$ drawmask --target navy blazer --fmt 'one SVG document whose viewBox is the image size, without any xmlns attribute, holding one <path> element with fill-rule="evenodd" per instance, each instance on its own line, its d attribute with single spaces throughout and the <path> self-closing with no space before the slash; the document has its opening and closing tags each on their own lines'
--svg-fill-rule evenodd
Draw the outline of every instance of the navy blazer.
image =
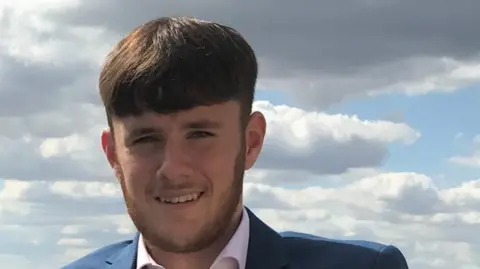
<svg viewBox="0 0 480 269">
<path fill-rule="evenodd" d="M 265 224 L 247 209 L 250 219 L 250 235 L 246 265 L 246 269 L 408 269 L 407 263 L 401 252 L 395 247 L 367 241 L 347 240 L 333 240 L 302 233 L 290 232 L 277 233 Z M 137 248 L 139 235 L 138 232 L 134 239 L 109 245 L 87 255 L 60 269 L 135 269 Z"/>
</svg>

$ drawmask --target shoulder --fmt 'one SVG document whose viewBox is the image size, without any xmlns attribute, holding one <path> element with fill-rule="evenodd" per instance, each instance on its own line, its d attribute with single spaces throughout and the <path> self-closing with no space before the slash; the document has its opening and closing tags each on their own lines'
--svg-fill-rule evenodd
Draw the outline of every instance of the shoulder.
<svg viewBox="0 0 480 269">
<path fill-rule="evenodd" d="M 383 268 L 396 269 L 409 269 L 404 256 L 397 247 L 369 241 L 357 240 L 337 240 L 325 238 L 308 234 L 293 232 L 283 232 L 279 234 L 283 237 L 288 252 L 292 261 L 300 263 L 310 264 L 312 265 L 321 263 L 324 268 L 352 268 L 352 266 L 361 269 L 379 269 Z"/>
<path fill-rule="evenodd" d="M 127 246 L 132 244 L 133 240 L 127 240 L 120 242 L 116 243 L 105 246 L 91 253 L 84 256 L 61 268 L 62 269 L 96 269 L 103 268 L 106 264 L 106 260 L 114 254 Z"/>
</svg>

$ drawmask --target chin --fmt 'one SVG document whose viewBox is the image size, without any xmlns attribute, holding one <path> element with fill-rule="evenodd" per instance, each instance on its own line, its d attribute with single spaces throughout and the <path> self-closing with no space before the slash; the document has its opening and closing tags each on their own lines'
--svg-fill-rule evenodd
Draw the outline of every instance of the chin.
<svg viewBox="0 0 480 269">
<path fill-rule="evenodd" d="M 208 232 L 205 232 L 199 229 L 194 231 L 190 228 L 191 229 L 177 229 L 179 228 L 168 231 L 164 230 L 156 232 L 153 238 L 148 238 L 149 241 L 157 247 L 165 251 L 170 252 L 184 253 L 191 252 L 195 252 L 200 250 L 210 245 L 217 238 L 216 235 Z"/>
</svg>

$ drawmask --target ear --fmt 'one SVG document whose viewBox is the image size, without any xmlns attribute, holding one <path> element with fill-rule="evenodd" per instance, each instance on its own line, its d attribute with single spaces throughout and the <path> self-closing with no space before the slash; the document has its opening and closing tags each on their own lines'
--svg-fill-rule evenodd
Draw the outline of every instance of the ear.
<svg viewBox="0 0 480 269">
<path fill-rule="evenodd" d="M 246 152 L 245 157 L 245 170 L 251 169 L 255 163 L 260 154 L 263 144 L 266 133 L 266 121 L 264 115 L 260 112 L 255 112 L 250 115 L 250 118 L 245 131 L 245 148 Z"/>
<path fill-rule="evenodd" d="M 111 167 L 115 169 L 117 166 L 118 161 L 115 147 L 115 143 L 113 134 L 110 129 L 105 129 L 102 131 L 101 138 L 101 142 L 102 148 L 109 163 Z"/>
</svg>

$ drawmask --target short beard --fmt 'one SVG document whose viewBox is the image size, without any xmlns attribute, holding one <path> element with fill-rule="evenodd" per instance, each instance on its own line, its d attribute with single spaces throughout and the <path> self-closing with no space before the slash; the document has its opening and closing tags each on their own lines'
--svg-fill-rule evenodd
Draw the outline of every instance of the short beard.
<svg viewBox="0 0 480 269">
<path fill-rule="evenodd" d="M 210 221 L 206 223 L 198 233 L 196 238 L 187 245 L 178 245 L 167 236 L 157 234 L 150 229 L 148 223 L 147 216 L 141 214 L 137 208 L 134 201 L 130 198 L 122 177 L 120 181 L 128 212 L 137 229 L 142 235 L 146 241 L 157 247 L 163 251 L 171 253 L 188 253 L 197 252 L 210 246 L 218 240 L 234 229 L 233 225 L 237 224 L 234 216 L 237 212 L 237 208 L 241 200 L 243 189 L 243 183 L 245 163 L 245 148 L 243 142 L 235 160 L 234 173 L 234 179 L 231 186 L 227 188 L 226 192 L 222 196 L 219 201 L 225 201 Z"/>
</svg>

